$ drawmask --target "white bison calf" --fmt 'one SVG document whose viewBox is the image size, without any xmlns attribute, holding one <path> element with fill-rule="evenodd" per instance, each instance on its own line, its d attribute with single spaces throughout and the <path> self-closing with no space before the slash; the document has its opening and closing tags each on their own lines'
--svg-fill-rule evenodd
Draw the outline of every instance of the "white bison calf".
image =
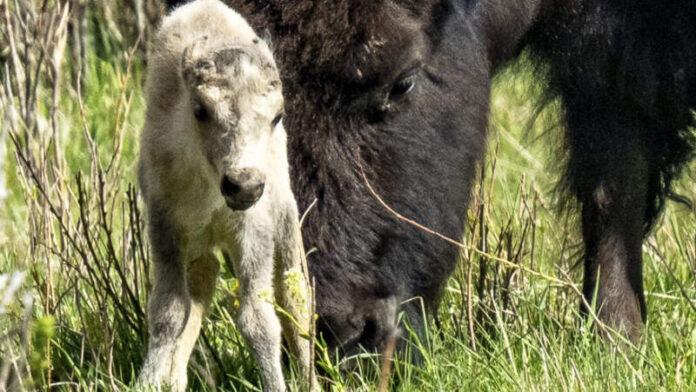
<svg viewBox="0 0 696 392">
<path fill-rule="evenodd" d="M 142 136 L 139 169 L 139 183 L 148 209 L 150 233 L 154 259 L 154 287 L 148 310 L 149 328 L 148 350 L 138 383 L 180 391 L 185 388 L 187 363 L 199 333 L 204 313 L 213 296 L 219 263 L 211 251 L 218 246 L 234 260 L 234 268 L 240 283 L 240 303 L 236 321 L 260 369 L 265 391 L 285 391 L 281 365 L 281 323 L 274 309 L 273 300 L 295 317 L 297 324 L 283 317 L 283 331 L 305 374 L 309 373 L 309 343 L 302 336 L 309 322 L 301 238 L 296 204 L 290 187 L 286 151 L 286 134 L 281 122 L 283 103 L 279 76 L 270 50 L 240 15 L 216 0 L 198 0 L 178 8 L 165 18 L 157 34 L 148 66 L 148 105 L 146 123 Z"/>
</svg>

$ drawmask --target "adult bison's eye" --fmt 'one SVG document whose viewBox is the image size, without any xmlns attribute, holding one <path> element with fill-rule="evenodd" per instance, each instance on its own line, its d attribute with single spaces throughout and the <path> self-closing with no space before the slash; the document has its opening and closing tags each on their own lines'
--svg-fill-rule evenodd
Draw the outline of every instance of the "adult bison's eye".
<svg viewBox="0 0 696 392">
<path fill-rule="evenodd" d="M 281 112 L 272 120 L 271 124 L 272 128 L 274 128 L 279 124 L 283 117 L 283 113 Z"/>
<path fill-rule="evenodd" d="M 391 87 L 389 94 L 389 99 L 393 101 L 393 100 L 397 100 L 405 96 L 410 93 L 413 89 L 415 85 L 416 79 L 416 74 L 411 74 L 404 77 L 395 82 Z"/>
</svg>

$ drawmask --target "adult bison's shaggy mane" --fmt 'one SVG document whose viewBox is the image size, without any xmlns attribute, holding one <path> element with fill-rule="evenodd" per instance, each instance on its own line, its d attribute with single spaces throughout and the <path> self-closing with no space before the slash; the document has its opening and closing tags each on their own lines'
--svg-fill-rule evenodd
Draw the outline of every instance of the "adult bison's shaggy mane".
<svg viewBox="0 0 696 392">
<path fill-rule="evenodd" d="M 644 217 L 644 232 L 649 232 L 664 205 L 666 197 L 673 196 L 670 185 L 694 154 L 696 142 L 692 128 L 696 124 L 692 109 L 696 104 L 696 39 L 696 1 L 659 2 L 644 0 L 573 0 L 542 8 L 533 27 L 520 47 L 528 47 L 546 77 L 549 97 L 560 96 L 566 109 L 566 121 L 571 126 L 588 123 L 588 117 L 595 120 L 596 128 L 567 134 L 566 149 L 572 152 L 590 143 L 601 147 L 595 154 L 611 155 L 611 149 L 634 137 L 644 141 L 649 163 L 648 205 Z M 564 182 L 573 195 L 583 197 L 582 193 L 591 188 L 597 161 L 582 154 L 570 154 Z M 608 122 L 607 117 L 619 114 L 625 121 Z M 605 115 L 596 112 L 596 107 L 604 107 Z"/>
</svg>

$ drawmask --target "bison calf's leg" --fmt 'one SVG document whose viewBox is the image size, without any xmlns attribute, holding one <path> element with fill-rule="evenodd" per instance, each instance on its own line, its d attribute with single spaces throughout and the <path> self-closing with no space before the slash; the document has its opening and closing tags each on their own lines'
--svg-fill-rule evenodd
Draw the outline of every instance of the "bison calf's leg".
<svg viewBox="0 0 696 392">
<path fill-rule="evenodd" d="M 142 385 L 161 386 L 168 385 L 175 390 L 181 390 L 185 389 L 185 383 L 175 385 L 172 375 L 173 358 L 177 337 L 184 329 L 189 312 L 191 303 L 186 288 L 184 267 L 180 258 L 180 252 L 172 226 L 157 207 L 153 204 L 150 208 L 150 229 L 154 262 L 154 287 L 148 305 L 148 351 L 138 381 Z"/>
<path fill-rule="evenodd" d="M 154 265 L 155 281 L 148 308 L 148 351 L 138 380 L 139 384 L 159 387 L 168 386 L 177 391 L 184 389 L 186 384 L 174 380 L 172 374 L 173 360 L 177 337 L 184 329 L 190 310 L 191 303 L 185 290 L 183 268 L 178 262 L 172 264 L 156 261 Z"/>
<path fill-rule="evenodd" d="M 651 171 L 645 141 L 640 139 L 641 131 L 640 124 L 627 120 L 599 114 L 595 111 L 569 110 L 569 121 L 571 148 L 570 169 L 571 183 L 582 207 L 583 236 L 585 244 L 585 274 L 583 292 L 588 304 L 595 300 L 599 318 L 610 327 L 619 331 L 635 343 L 639 339 L 641 326 L 645 319 L 646 311 L 642 280 L 642 257 L 641 248 L 648 217 L 646 213 L 648 202 L 656 196 L 651 193 Z M 582 312 L 588 311 L 583 304 Z"/>
<path fill-rule="evenodd" d="M 258 231 L 252 222 L 254 217 L 247 217 L 245 234 L 241 241 L 241 251 L 235 263 L 235 273 L 239 275 L 240 289 L 240 307 L 236 316 L 236 321 L 243 337 L 260 369 L 264 392 L 285 392 L 285 387 L 281 364 L 281 325 L 274 308 L 273 270 L 273 249 L 271 236 L 263 231 Z"/>
<path fill-rule="evenodd" d="M 188 316 L 184 327 L 181 333 L 177 338 L 176 347 L 173 354 L 172 375 L 174 378 L 183 380 L 183 385 L 186 385 L 187 365 L 192 352 L 198 337 L 206 309 L 210 305 L 214 292 L 216 279 L 219 269 L 219 263 L 213 254 L 208 253 L 190 263 L 187 269 L 186 278 L 190 303 Z"/>
<path fill-rule="evenodd" d="M 279 230 L 277 237 L 279 238 L 274 269 L 274 280 L 275 298 L 281 308 L 285 310 L 292 318 L 280 314 L 280 319 L 284 337 L 288 344 L 291 352 L 297 359 L 302 373 L 309 375 L 308 384 L 317 385 L 310 359 L 310 341 L 306 338 L 309 334 L 312 321 L 309 283 L 306 278 L 307 267 L 295 200 L 291 200 L 286 206 L 281 222 L 278 226 Z"/>
<path fill-rule="evenodd" d="M 168 387 L 175 391 L 183 391 L 187 383 L 187 364 L 198 336 L 205 311 L 212 298 L 219 265 L 213 255 L 205 255 L 191 263 L 186 270 L 177 262 L 155 262 L 155 284 L 148 310 L 149 330 L 148 352 L 139 380 L 140 384 Z"/>
</svg>

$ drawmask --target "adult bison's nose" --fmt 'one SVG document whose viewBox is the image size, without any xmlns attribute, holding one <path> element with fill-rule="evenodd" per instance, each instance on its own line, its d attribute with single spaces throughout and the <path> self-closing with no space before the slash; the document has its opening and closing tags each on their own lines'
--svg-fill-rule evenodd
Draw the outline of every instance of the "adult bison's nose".
<svg viewBox="0 0 696 392">
<path fill-rule="evenodd" d="M 356 354 L 362 349 L 379 352 L 384 349 L 387 342 L 398 333 L 396 319 L 399 303 L 395 295 L 382 298 L 365 300 L 363 304 L 349 313 L 338 312 L 319 319 L 319 329 L 329 345 L 340 349 L 345 357 Z"/>
<path fill-rule="evenodd" d="M 229 171 L 223 176 L 220 187 L 223 196 L 228 207 L 234 210 L 246 210 L 256 203 L 261 197 L 263 193 L 265 185 L 264 178 L 258 170 L 252 169 L 243 169 L 239 170 L 233 170 Z"/>
</svg>

